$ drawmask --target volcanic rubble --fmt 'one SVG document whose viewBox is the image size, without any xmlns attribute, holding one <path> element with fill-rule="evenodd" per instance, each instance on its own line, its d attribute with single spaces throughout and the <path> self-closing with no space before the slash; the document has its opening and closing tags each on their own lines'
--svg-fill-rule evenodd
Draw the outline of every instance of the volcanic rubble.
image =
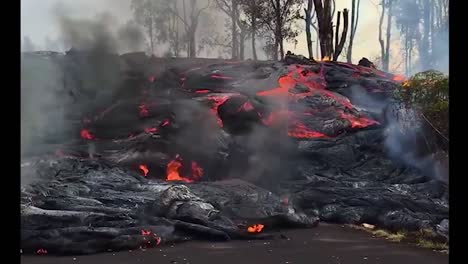
<svg viewBox="0 0 468 264">
<path fill-rule="evenodd" d="M 54 254 L 86 254 L 106 251 L 152 247 L 164 244 L 195 239 L 223 240 L 234 239 L 261 239 L 271 236 L 271 231 L 289 227 L 304 228 L 313 227 L 321 221 L 345 224 L 367 223 L 393 230 L 415 230 L 427 228 L 448 236 L 448 197 L 447 184 L 428 176 L 413 168 L 397 164 L 388 157 L 384 143 L 385 118 L 382 111 L 369 111 L 360 99 L 367 97 L 380 104 L 386 103 L 394 88 L 402 81 L 401 77 L 356 65 L 334 62 L 302 63 L 291 58 L 282 62 L 253 62 L 211 61 L 177 64 L 153 74 L 136 69 L 135 62 L 122 55 L 119 59 L 127 68 L 127 79 L 105 108 L 83 116 L 74 140 L 62 143 L 59 150 L 23 158 L 21 166 L 23 178 L 35 179 L 32 183 L 24 184 L 21 191 L 21 239 L 23 253 L 48 252 Z M 353 87 L 359 87 L 361 94 L 357 97 Z M 128 69 L 133 67 L 133 75 L 129 78 Z M 69 55 L 54 55 L 62 60 Z"/>
</svg>

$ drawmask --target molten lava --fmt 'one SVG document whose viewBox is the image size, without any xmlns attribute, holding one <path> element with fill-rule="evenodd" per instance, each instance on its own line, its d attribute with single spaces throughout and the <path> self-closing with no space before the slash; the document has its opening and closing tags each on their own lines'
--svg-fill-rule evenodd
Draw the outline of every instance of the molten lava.
<svg viewBox="0 0 468 264">
<path fill-rule="evenodd" d="M 223 123 L 221 119 L 218 115 L 218 108 L 228 100 L 232 95 L 228 95 L 224 94 L 224 95 L 217 96 L 217 95 L 208 96 L 208 99 L 212 101 L 213 103 L 211 109 L 211 113 L 216 117 L 219 127 L 223 127 Z"/>
<path fill-rule="evenodd" d="M 167 118 L 166 121 L 165 119 L 161 125 L 163 127 L 167 126 L 171 123 L 170 122 Z"/>
<path fill-rule="evenodd" d="M 328 136 L 323 134 L 319 132 L 308 129 L 305 125 L 299 122 L 296 122 L 296 124 L 290 127 L 288 131 L 288 135 L 291 137 L 300 139 L 315 138 L 328 138 Z"/>
<path fill-rule="evenodd" d="M 199 89 L 201 90 L 196 90 L 195 93 L 200 94 L 205 94 L 210 92 L 210 90 L 204 89 Z"/>
<path fill-rule="evenodd" d="M 158 131 L 158 129 L 154 127 L 150 127 L 152 128 L 146 128 L 143 130 L 147 133 L 154 133 Z"/>
<path fill-rule="evenodd" d="M 394 81 L 399 82 L 403 82 L 407 79 L 402 75 L 394 75 L 392 79 Z"/>
<path fill-rule="evenodd" d="M 140 166 L 139 164 L 139 169 L 142 171 L 144 176 L 147 177 L 147 175 L 149 171 L 148 167 L 146 166 L 148 165 L 141 164 Z"/>
<path fill-rule="evenodd" d="M 250 233 L 258 233 L 262 232 L 262 231 L 264 227 L 264 225 L 260 224 L 256 224 L 252 226 L 247 227 L 249 228 L 246 230 Z"/>
<path fill-rule="evenodd" d="M 378 124 L 378 122 L 364 117 L 356 117 L 350 114 L 347 114 L 341 111 L 340 113 L 341 117 L 342 118 L 347 120 L 351 123 L 351 127 L 354 128 L 363 128 L 367 127 L 371 125 Z"/>
<path fill-rule="evenodd" d="M 96 138 L 91 134 L 89 130 L 85 129 L 82 129 L 80 132 L 80 136 L 84 139 L 88 140 L 92 140 Z"/>
<path fill-rule="evenodd" d="M 193 182 L 200 179 L 203 175 L 203 168 L 199 167 L 197 163 L 193 161 L 191 163 L 191 174 L 192 172 L 191 178 L 189 178 L 185 177 L 180 174 L 180 169 L 182 168 L 183 164 L 182 165 L 182 160 L 178 154 L 175 159 L 171 161 L 167 164 L 166 176 L 166 180 L 169 181 L 183 181 L 188 183 Z"/>
</svg>

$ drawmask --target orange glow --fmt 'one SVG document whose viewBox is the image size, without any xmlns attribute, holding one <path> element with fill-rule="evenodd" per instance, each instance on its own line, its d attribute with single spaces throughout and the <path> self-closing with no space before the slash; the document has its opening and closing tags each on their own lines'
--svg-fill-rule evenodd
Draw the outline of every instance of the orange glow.
<svg viewBox="0 0 468 264">
<path fill-rule="evenodd" d="M 326 135 L 319 132 L 308 129 L 304 124 L 297 122 L 297 124 L 289 129 L 288 134 L 290 137 L 302 139 L 300 138 L 329 138 Z"/>
<path fill-rule="evenodd" d="M 80 132 L 80 134 L 82 138 L 88 140 L 92 140 L 96 138 L 88 131 L 90 130 L 84 129 L 83 128 Z"/>
<path fill-rule="evenodd" d="M 198 94 L 203 94 L 208 93 L 211 91 L 206 89 L 205 89 L 201 89 L 194 92 Z"/>
<path fill-rule="evenodd" d="M 139 164 L 139 169 L 142 171 L 144 176 L 146 177 L 149 171 L 148 167 L 146 165 L 142 164 L 140 166 Z"/>
<path fill-rule="evenodd" d="M 201 167 L 200 168 L 196 162 L 192 161 L 191 166 L 192 172 L 192 176 L 194 180 L 197 180 L 201 178 L 203 174 L 203 169 Z"/>
<path fill-rule="evenodd" d="M 402 75 L 394 75 L 392 79 L 394 81 L 398 82 L 402 82 L 406 80 L 406 78 Z"/>
<path fill-rule="evenodd" d="M 262 231 L 264 227 L 264 225 L 260 224 L 256 224 L 252 226 L 247 227 L 249 228 L 246 230 L 250 233 L 258 233 L 262 232 Z"/>
<path fill-rule="evenodd" d="M 147 236 L 151 235 L 152 231 L 151 233 L 151 230 L 141 230 L 141 235 L 143 236 Z"/>
<path fill-rule="evenodd" d="M 223 127 L 223 123 L 221 119 L 218 115 L 218 108 L 228 100 L 231 96 L 232 95 L 224 95 L 218 96 L 212 95 L 214 96 L 208 96 L 207 98 L 212 101 L 213 101 L 213 104 L 211 108 L 211 113 L 216 117 L 219 127 Z"/>
<path fill-rule="evenodd" d="M 147 133 L 154 133 L 158 131 L 158 129 L 153 127 L 151 128 L 146 128 L 143 130 Z"/>
<path fill-rule="evenodd" d="M 331 58 L 328 56 L 326 56 L 322 58 L 321 61 L 331 61 Z"/>
</svg>

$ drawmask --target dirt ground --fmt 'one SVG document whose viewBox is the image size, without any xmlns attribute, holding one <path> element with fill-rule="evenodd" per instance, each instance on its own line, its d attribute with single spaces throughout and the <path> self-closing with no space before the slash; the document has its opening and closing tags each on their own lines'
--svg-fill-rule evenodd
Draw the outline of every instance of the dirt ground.
<svg viewBox="0 0 468 264">
<path fill-rule="evenodd" d="M 406 263 L 419 264 L 437 264 L 448 263 L 448 254 L 441 253 L 426 249 L 419 248 L 407 244 L 390 242 L 380 238 L 376 238 L 365 232 L 337 225 L 321 224 L 318 228 L 303 230 L 289 230 L 278 233 L 273 240 L 234 241 L 226 242 L 191 242 L 145 250 L 139 250 L 82 256 L 68 256 L 64 257 L 44 256 L 22 256 L 21 263 L 26 264 L 116 264 L 128 264 L 132 263 L 151 264 L 163 263 L 176 264 L 205 264 L 209 263 L 232 264 L 260 264 L 264 263 L 301 264 L 319 263 L 342 264 L 356 264 L 360 263 L 391 264 Z"/>
</svg>

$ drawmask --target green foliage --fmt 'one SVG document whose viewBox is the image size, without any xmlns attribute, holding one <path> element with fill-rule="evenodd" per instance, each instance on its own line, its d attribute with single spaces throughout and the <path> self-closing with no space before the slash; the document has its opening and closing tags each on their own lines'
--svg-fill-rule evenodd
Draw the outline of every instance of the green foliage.
<svg viewBox="0 0 468 264">
<path fill-rule="evenodd" d="M 397 89 L 395 94 L 397 98 L 407 106 L 419 110 L 423 118 L 430 123 L 430 125 L 445 137 L 448 138 L 449 130 L 449 83 L 448 76 L 440 72 L 434 71 L 425 71 L 415 75 L 403 83 L 400 89 Z"/>
</svg>

